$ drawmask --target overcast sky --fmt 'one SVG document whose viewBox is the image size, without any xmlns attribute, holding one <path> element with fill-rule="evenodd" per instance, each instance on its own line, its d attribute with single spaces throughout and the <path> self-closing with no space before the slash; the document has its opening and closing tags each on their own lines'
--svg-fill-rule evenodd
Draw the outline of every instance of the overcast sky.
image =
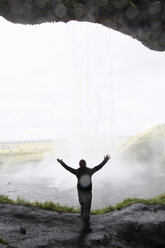
<svg viewBox="0 0 165 248">
<path fill-rule="evenodd" d="M 40 139 L 70 138 L 74 136 L 83 138 L 90 137 L 96 137 L 125 136 L 134 135 L 151 127 L 156 124 L 164 123 L 165 112 L 164 108 L 165 90 L 164 82 L 165 74 L 165 54 L 147 49 L 139 42 L 127 36 L 99 25 L 85 23 L 71 22 L 67 24 L 60 23 L 36 25 L 36 26 L 12 24 L 1 18 L 0 23 L 1 36 L 0 45 L 0 141 L 15 140 Z"/>
</svg>

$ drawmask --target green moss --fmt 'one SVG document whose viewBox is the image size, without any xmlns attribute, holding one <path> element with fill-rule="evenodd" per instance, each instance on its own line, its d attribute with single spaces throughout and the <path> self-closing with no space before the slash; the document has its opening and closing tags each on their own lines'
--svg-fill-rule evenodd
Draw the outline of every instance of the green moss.
<svg viewBox="0 0 165 248">
<path fill-rule="evenodd" d="M 116 205 L 115 208 L 117 210 L 130 205 L 137 203 L 146 203 L 146 200 L 137 198 L 128 198 L 126 199 L 122 202 Z"/>
<path fill-rule="evenodd" d="M 99 215 L 103 214 L 108 213 L 114 210 L 114 207 L 110 206 L 100 209 L 93 210 L 92 209 L 91 214 L 95 215 Z"/>
<path fill-rule="evenodd" d="M 165 193 L 160 195 L 159 195 L 153 198 L 148 199 L 132 198 L 128 198 L 126 199 L 122 202 L 113 207 L 111 206 L 105 207 L 107 208 L 98 209 L 91 211 L 91 214 L 98 215 L 107 213 L 115 210 L 119 210 L 130 205 L 138 203 L 151 204 L 161 204 L 165 205 Z"/>
<path fill-rule="evenodd" d="M 9 242 L 5 240 L 0 237 L 0 244 L 7 245 L 9 245 Z"/>
<path fill-rule="evenodd" d="M 46 201 L 45 203 L 37 202 L 30 202 L 26 200 L 19 197 L 17 197 L 17 199 L 15 201 L 9 198 L 7 197 L 9 196 L 0 195 L 0 201 L 7 203 L 13 204 L 17 204 L 31 206 L 39 207 L 45 209 L 47 209 L 63 213 L 79 213 L 80 211 L 80 209 L 76 209 L 73 207 L 63 206 L 57 203 L 55 203 L 51 201 Z M 111 211 L 118 210 L 120 209 L 136 203 L 153 204 L 164 204 L 165 206 L 165 193 L 163 194 L 162 194 L 153 198 L 148 199 L 130 198 L 125 199 L 124 201 L 120 203 L 115 206 L 110 206 L 100 209 L 93 210 L 92 209 L 91 214 L 95 215 L 99 215 L 111 212 Z"/>
<path fill-rule="evenodd" d="M 15 204 L 15 201 L 11 199 L 7 196 L 3 195 L 0 195 L 0 201 L 5 202 L 3 203 L 8 203 Z"/>
<path fill-rule="evenodd" d="M 52 201 L 47 201 L 44 203 L 36 202 L 32 203 L 34 207 L 35 206 L 40 207 L 46 209 L 47 209 L 59 212 L 75 213 L 78 213 L 79 211 L 79 209 L 75 209 L 74 207 L 62 206 L 61 205 L 57 203 L 53 203 Z"/>
<path fill-rule="evenodd" d="M 15 248 L 19 248 L 16 246 L 11 246 L 9 242 L 0 237 L 0 244 L 6 245 L 8 247 Z"/>
<path fill-rule="evenodd" d="M 45 209 L 47 209 L 59 212 L 76 213 L 80 212 L 79 211 L 79 209 L 75 209 L 74 207 L 63 206 L 58 203 L 55 203 L 51 201 L 47 201 L 43 203 L 39 202 L 35 201 L 37 202 L 32 202 L 28 201 L 25 199 L 18 197 L 17 198 L 15 202 L 14 200 L 14 204 L 18 204 L 23 205 L 39 207 Z"/>
</svg>

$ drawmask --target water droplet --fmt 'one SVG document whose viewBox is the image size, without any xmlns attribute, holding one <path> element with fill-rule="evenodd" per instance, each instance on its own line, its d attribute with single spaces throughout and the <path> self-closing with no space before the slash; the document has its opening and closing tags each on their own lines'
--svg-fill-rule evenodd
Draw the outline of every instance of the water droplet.
<svg viewBox="0 0 165 248">
<path fill-rule="evenodd" d="M 160 30 L 162 25 L 160 21 L 156 21 L 152 23 L 151 26 L 152 31 L 157 31 L 159 28 Z"/>
<path fill-rule="evenodd" d="M 48 1 L 49 0 L 35 0 L 35 2 L 34 3 L 36 7 L 40 8 L 44 8 Z"/>
<path fill-rule="evenodd" d="M 91 183 L 91 179 L 89 175 L 86 174 L 82 176 L 81 177 L 79 181 L 80 185 L 85 188 L 89 186 Z"/>
<path fill-rule="evenodd" d="M 97 4 L 100 6 L 104 6 L 108 5 L 108 0 L 103 0 L 99 1 L 101 0 L 96 0 Z"/>
<path fill-rule="evenodd" d="M 23 5 L 21 5 L 21 3 L 19 1 L 15 0 L 16 1 L 12 1 L 10 5 L 11 9 L 12 12 L 16 14 L 22 14 L 23 10 Z"/>
<path fill-rule="evenodd" d="M 95 20 L 95 19 L 93 15 L 89 14 L 87 14 L 83 19 L 84 21 L 93 22 L 94 24 Z"/>
<path fill-rule="evenodd" d="M 131 20 L 135 18 L 138 14 L 138 9 L 136 7 L 132 7 L 132 6 L 128 8 L 126 14 L 127 18 Z"/>
<path fill-rule="evenodd" d="M 120 9 L 124 7 L 124 5 L 125 7 L 128 2 L 128 0 L 121 0 L 115 1 L 117 0 L 112 0 L 112 5 L 117 8 Z"/>
<path fill-rule="evenodd" d="M 55 9 L 55 14 L 58 18 L 62 18 L 62 17 L 66 16 L 67 12 L 66 8 L 65 7 L 63 4 L 60 4 L 56 6 Z"/>
<path fill-rule="evenodd" d="M 154 15 L 160 12 L 161 8 L 161 4 L 158 0 L 158 2 L 153 2 L 149 4 L 148 10 L 150 15 Z"/>
</svg>

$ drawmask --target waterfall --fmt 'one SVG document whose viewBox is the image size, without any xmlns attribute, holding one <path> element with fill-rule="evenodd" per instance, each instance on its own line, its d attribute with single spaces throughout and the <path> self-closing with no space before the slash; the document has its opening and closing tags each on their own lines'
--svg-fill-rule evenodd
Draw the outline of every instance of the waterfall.
<svg viewBox="0 0 165 248">
<path fill-rule="evenodd" d="M 112 141 L 113 135 L 112 131 L 113 121 L 113 104 L 112 100 L 113 86 L 111 67 L 112 61 L 112 56 L 110 47 L 111 43 L 111 37 L 106 29 L 102 30 L 102 27 L 97 25 L 93 30 L 93 24 L 75 23 L 74 30 L 72 33 L 68 33 L 68 38 L 71 51 L 70 52 L 70 65 L 71 75 L 70 79 L 71 95 L 71 113 L 69 126 L 70 130 L 70 136 L 68 146 L 68 150 L 69 162 L 77 163 L 79 159 L 84 158 L 92 162 L 100 159 L 107 153 L 111 153 L 112 147 Z"/>
</svg>

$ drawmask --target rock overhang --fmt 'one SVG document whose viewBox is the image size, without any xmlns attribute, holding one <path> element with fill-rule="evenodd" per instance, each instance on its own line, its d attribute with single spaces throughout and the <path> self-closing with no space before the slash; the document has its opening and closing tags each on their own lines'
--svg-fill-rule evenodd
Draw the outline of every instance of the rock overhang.
<svg viewBox="0 0 165 248">
<path fill-rule="evenodd" d="M 89 0 L 19 0 L 0 0 L 0 15 L 10 22 L 24 24 L 29 24 L 33 25 L 48 22 L 57 22 L 61 21 L 66 23 L 70 21 L 83 21 L 101 24 L 107 27 L 118 31 L 130 36 L 135 39 L 139 40 L 142 44 L 152 50 L 159 51 L 165 51 L 165 1 L 161 0 Z"/>
</svg>

